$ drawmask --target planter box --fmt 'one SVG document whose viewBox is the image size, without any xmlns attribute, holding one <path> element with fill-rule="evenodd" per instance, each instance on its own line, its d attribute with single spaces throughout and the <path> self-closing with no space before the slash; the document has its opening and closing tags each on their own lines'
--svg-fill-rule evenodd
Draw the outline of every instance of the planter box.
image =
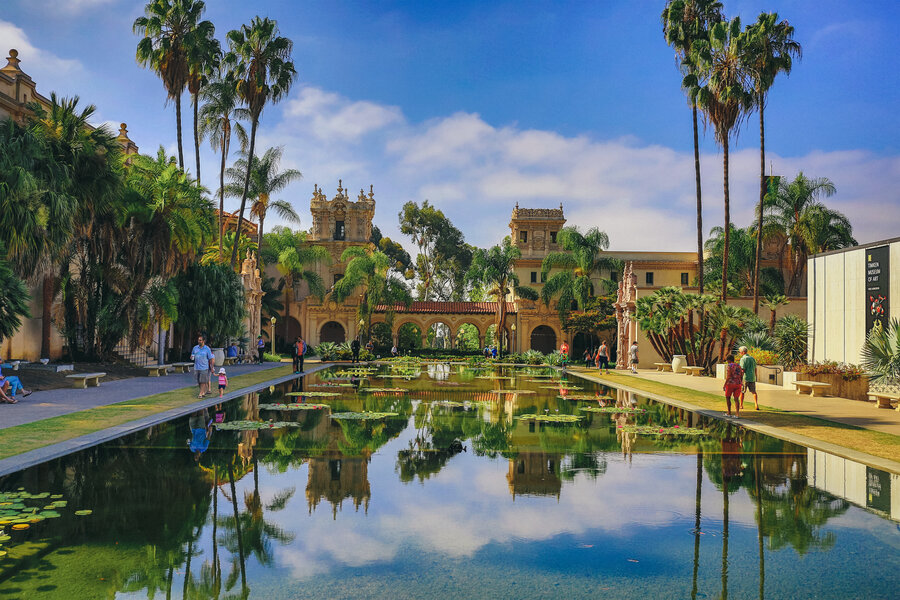
<svg viewBox="0 0 900 600">
<path fill-rule="evenodd" d="M 782 365 L 757 365 L 756 370 L 756 381 L 760 383 L 781 386 L 783 381 L 783 375 L 785 370 Z"/>
<path fill-rule="evenodd" d="M 816 375 L 798 374 L 796 381 L 812 381 L 832 384 L 831 389 L 827 391 L 828 395 L 857 400 L 868 401 L 868 395 L 869 386 L 867 377 L 863 376 L 853 381 L 847 381 L 839 374 L 822 374 Z"/>
</svg>

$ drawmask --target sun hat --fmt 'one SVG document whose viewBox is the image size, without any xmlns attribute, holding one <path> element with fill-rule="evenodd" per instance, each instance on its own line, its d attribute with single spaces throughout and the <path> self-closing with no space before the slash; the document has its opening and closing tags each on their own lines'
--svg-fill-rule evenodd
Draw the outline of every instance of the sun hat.
<svg viewBox="0 0 900 600">
<path fill-rule="evenodd" d="M 218 372 L 218 374 L 225 374 L 225 370 L 224 368 L 220 368 Z"/>
</svg>

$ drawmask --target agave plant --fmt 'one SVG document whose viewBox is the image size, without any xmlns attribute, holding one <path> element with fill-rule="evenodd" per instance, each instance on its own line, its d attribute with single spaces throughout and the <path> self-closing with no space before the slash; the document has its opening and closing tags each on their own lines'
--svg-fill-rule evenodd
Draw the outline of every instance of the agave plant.
<svg viewBox="0 0 900 600">
<path fill-rule="evenodd" d="M 545 359 L 544 354 L 537 350 L 530 349 L 522 353 L 521 356 L 522 360 L 527 364 L 532 365 L 539 365 L 543 363 Z"/>
<path fill-rule="evenodd" d="M 775 351 L 775 342 L 767 331 L 749 331 L 745 329 L 744 333 L 739 337 L 735 345 L 735 350 L 743 345 L 749 348 L 755 348 L 767 351 Z"/>
<path fill-rule="evenodd" d="M 900 320 L 892 319 L 886 327 L 882 327 L 879 321 L 869 333 L 862 349 L 862 365 L 870 375 L 870 382 L 882 385 L 895 385 L 900 384 Z"/>
<path fill-rule="evenodd" d="M 334 342 L 322 342 L 315 348 L 315 352 L 323 362 L 328 362 L 333 360 L 337 357 L 338 347 Z"/>
<path fill-rule="evenodd" d="M 788 314 L 777 321 L 774 333 L 776 350 L 783 364 L 789 369 L 806 362 L 808 345 L 809 325 L 804 319 Z"/>
<path fill-rule="evenodd" d="M 548 365 L 553 366 L 561 366 L 566 357 L 558 351 L 554 351 L 551 353 L 546 355 L 544 360 Z"/>
</svg>

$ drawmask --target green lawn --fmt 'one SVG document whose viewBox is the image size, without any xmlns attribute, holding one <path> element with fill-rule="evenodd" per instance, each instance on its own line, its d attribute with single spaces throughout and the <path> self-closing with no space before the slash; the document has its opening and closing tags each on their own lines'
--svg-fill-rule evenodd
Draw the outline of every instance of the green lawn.
<svg viewBox="0 0 900 600">
<path fill-rule="evenodd" d="M 188 405 L 197 400 L 196 387 L 186 387 L 175 390 L 94 408 L 0 430 L 0 459 L 6 458 L 29 451 L 126 423 L 170 409 Z M 236 376 L 230 379 L 229 387 L 236 389 L 253 386 L 292 373 L 290 365 Z"/>
</svg>

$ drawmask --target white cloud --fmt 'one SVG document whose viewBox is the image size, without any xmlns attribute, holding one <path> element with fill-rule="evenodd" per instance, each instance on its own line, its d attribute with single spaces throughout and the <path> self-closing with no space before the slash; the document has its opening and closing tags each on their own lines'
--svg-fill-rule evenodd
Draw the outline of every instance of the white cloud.
<svg viewBox="0 0 900 600">
<path fill-rule="evenodd" d="M 332 196 L 339 177 L 353 196 L 358 188 L 376 185 L 376 222 L 385 234 L 400 240 L 395 217 L 404 201 L 428 199 L 446 213 L 474 245 L 496 244 L 508 231 L 508 217 L 516 202 L 525 207 L 555 207 L 562 203 L 569 223 L 584 228 L 596 226 L 610 234 L 612 250 L 694 250 L 696 242 L 696 206 L 692 152 L 646 143 L 631 137 L 599 141 L 587 135 L 565 136 L 558 132 L 494 126 L 476 114 L 460 112 L 420 123 L 410 123 L 397 108 L 352 99 L 308 86 L 286 105 L 282 122 L 260 133 L 264 145 L 285 145 L 285 163 L 304 172 L 304 181 L 286 194 L 303 217 L 315 182 Z M 900 189 L 900 156 L 859 151 L 816 151 L 800 157 L 783 157 L 771 152 L 766 157 L 776 173 L 792 177 L 802 169 L 808 176 L 827 176 L 835 182 L 839 193 L 827 203 L 849 215 L 859 242 L 895 236 L 900 204 L 895 190 Z M 731 153 L 730 183 L 732 222 L 749 226 L 758 197 L 758 151 L 752 142 L 743 140 Z M 723 221 L 722 153 L 702 154 L 704 234 Z"/>
<path fill-rule="evenodd" d="M 24 30 L 7 21 L 0 20 L 0 40 L 2 40 L 2 51 L 5 52 L 12 48 L 18 50 L 18 57 L 21 62 L 20 68 L 35 81 L 39 92 L 49 96 L 47 89 L 49 82 L 57 82 L 63 79 L 70 79 L 84 74 L 85 70 L 83 64 L 77 60 L 61 58 L 49 52 L 35 47 L 30 41 Z M 2 58 L 6 57 L 5 53 Z"/>
</svg>

